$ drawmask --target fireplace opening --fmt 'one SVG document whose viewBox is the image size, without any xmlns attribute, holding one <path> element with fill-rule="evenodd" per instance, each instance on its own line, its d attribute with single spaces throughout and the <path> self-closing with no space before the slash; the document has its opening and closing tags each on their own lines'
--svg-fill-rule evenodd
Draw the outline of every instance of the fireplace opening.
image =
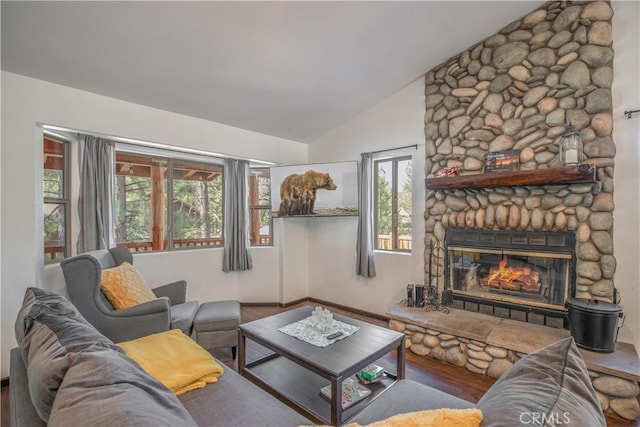
<svg viewBox="0 0 640 427">
<path fill-rule="evenodd" d="M 575 273 L 573 269 L 575 254 L 575 238 L 573 233 L 490 231 L 448 229 L 445 234 L 445 282 L 451 291 L 455 307 L 482 312 L 501 317 L 558 327 L 566 327 L 565 301 L 575 295 Z"/>
</svg>

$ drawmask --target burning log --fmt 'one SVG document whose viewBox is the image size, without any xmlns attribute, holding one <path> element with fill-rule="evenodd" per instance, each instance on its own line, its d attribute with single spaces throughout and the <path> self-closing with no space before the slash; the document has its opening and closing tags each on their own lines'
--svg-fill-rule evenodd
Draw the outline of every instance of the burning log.
<svg viewBox="0 0 640 427">
<path fill-rule="evenodd" d="M 531 269 L 529 265 L 521 265 L 517 267 L 507 267 L 507 258 L 505 257 L 500 262 L 497 268 L 492 268 L 484 281 L 485 286 L 498 289 L 512 291 L 530 293 L 539 293 L 541 288 L 539 272 Z"/>
</svg>

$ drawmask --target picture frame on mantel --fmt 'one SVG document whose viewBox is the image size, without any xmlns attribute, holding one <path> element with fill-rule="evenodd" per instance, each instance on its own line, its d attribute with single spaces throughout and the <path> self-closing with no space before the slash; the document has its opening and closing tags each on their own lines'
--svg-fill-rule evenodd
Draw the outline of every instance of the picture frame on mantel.
<svg viewBox="0 0 640 427">
<path fill-rule="evenodd" d="M 484 164 L 484 173 L 514 171 L 519 170 L 519 164 L 520 150 L 505 150 L 507 151 L 491 152 L 486 153 Z"/>
<path fill-rule="evenodd" d="M 347 161 L 346 162 L 322 163 L 282 166 L 277 166 L 270 168 L 271 185 L 271 210 L 274 218 L 313 217 L 357 216 L 358 212 L 357 161 Z"/>
</svg>

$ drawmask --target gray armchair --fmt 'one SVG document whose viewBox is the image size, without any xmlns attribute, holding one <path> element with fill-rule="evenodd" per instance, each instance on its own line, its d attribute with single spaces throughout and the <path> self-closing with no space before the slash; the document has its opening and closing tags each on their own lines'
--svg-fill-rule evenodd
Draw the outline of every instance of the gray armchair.
<svg viewBox="0 0 640 427">
<path fill-rule="evenodd" d="M 152 289 L 157 299 L 124 309 L 115 310 L 101 290 L 102 270 L 117 266 L 124 262 L 133 263 L 133 257 L 129 249 L 125 247 L 114 248 L 94 251 L 79 255 L 62 261 L 61 265 L 70 299 L 84 317 L 103 334 L 115 342 L 127 341 L 151 334 L 178 328 L 190 337 L 192 331 L 193 323 L 198 307 L 198 301 L 186 301 L 186 282 L 182 280 Z"/>
</svg>

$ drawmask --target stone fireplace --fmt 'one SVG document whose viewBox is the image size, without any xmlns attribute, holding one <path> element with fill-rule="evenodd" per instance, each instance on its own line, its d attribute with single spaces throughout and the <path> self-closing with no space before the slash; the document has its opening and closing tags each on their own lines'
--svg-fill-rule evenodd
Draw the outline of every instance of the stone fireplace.
<svg viewBox="0 0 640 427">
<path fill-rule="evenodd" d="M 461 231 L 470 232 L 525 233 L 555 235 L 566 233 L 568 246 L 561 251 L 572 259 L 559 267 L 570 282 L 553 300 L 536 303 L 532 294 L 523 305 L 533 307 L 530 312 L 543 317 L 532 321 L 545 324 L 558 313 L 565 297 L 592 298 L 612 301 L 614 290 L 613 276 L 616 266 L 613 247 L 613 184 L 615 145 L 612 139 L 611 92 L 613 55 L 611 29 L 612 9 L 607 2 L 550 2 L 429 71 L 425 79 L 426 193 L 425 282 L 438 283 L 440 293 L 455 273 L 450 264 L 459 262 L 477 264 L 481 257 L 503 259 L 503 252 L 481 255 L 464 253 L 448 262 L 445 251 L 430 252 L 429 243 L 435 242 L 435 247 L 443 247 L 448 235 Z M 560 162 L 559 141 L 569 121 L 577 128 L 584 142 L 585 162 L 577 167 L 563 167 Z M 483 173 L 485 156 L 489 153 L 517 149 L 519 166 L 517 171 Z M 513 303 L 514 294 L 504 287 L 490 291 L 490 313 L 503 318 Z M 477 304 L 478 295 L 457 289 L 457 304 Z M 437 172 L 456 167 L 461 171 L 460 176 L 436 177 Z M 536 289 L 538 298 L 551 291 L 541 283 Z M 538 256 L 534 262 L 544 267 L 546 258 Z"/>
</svg>

